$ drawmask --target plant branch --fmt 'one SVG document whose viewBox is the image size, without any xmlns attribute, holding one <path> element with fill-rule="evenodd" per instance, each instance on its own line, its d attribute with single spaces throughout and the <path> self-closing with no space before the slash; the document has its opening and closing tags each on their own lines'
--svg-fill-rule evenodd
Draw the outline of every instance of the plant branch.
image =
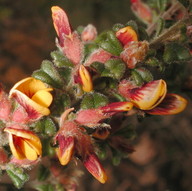
<svg viewBox="0 0 192 191">
<path fill-rule="evenodd" d="M 155 21 L 150 25 L 146 31 L 147 31 L 148 35 L 151 35 L 156 28 L 157 23 L 160 18 L 165 19 L 169 18 L 171 16 L 178 10 L 182 8 L 181 4 L 178 2 L 174 2 L 176 3 L 173 3 L 171 7 L 165 12 L 159 15 Z"/>
<path fill-rule="evenodd" d="M 180 29 L 184 24 L 189 25 L 191 25 L 192 23 L 192 15 L 190 15 L 186 18 L 184 18 L 176 23 L 171 27 L 168 29 L 157 38 L 151 41 L 150 44 L 151 47 L 158 47 L 160 46 L 167 41 L 170 41 L 178 39 L 180 36 Z"/>
</svg>

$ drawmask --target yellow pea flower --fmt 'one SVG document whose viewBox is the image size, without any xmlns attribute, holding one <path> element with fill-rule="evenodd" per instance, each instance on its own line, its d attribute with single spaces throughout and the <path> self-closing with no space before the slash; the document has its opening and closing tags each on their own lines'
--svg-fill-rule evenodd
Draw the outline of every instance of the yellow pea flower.
<svg viewBox="0 0 192 191">
<path fill-rule="evenodd" d="M 3 130 L 9 134 L 9 145 L 12 153 L 15 158 L 20 159 L 36 160 L 38 157 L 42 155 L 42 146 L 39 138 L 32 132 L 28 130 L 20 129 L 9 127 L 8 127 Z"/>
<path fill-rule="evenodd" d="M 28 77 L 16 83 L 10 91 L 9 95 L 11 96 L 9 97 L 14 97 L 26 110 L 31 117 L 34 118 L 38 114 L 36 113 L 43 115 L 49 115 L 50 111 L 48 108 L 52 102 L 53 98 L 50 92 L 50 91 L 54 90 L 52 88 L 48 88 L 43 82 L 32 77 Z"/>
</svg>

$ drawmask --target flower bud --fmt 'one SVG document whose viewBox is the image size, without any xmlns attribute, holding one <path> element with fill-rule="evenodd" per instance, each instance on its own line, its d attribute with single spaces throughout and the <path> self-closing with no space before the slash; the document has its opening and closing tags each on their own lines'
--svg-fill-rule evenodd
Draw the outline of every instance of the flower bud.
<svg viewBox="0 0 192 191">
<path fill-rule="evenodd" d="M 138 41 L 137 32 L 136 34 L 135 30 L 131 29 L 133 28 L 129 26 L 122 28 L 116 32 L 116 36 L 123 45 L 124 46 L 129 43 L 133 41 Z"/>
<path fill-rule="evenodd" d="M 81 39 L 84 41 L 91 41 L 95 40 L 95 39 L 97 35 L 97 31 L 95 27 L 91 24 L 90 24 L 86 26 L 81 34 Z"/>
<path fill-rule="evenodd" d="M 121 51 L 120 58 L 127 64 L 128 68 L 132 69 L 136 67 L 136 65 L 138 62 L 142 62 L 144 59 L 146 55 L 149 48 L 148 42 L 147 41 L 135 42 L 134 41 L 128 44 L 124 47 L 124 51 L 122 53 Z"/>
</svg>

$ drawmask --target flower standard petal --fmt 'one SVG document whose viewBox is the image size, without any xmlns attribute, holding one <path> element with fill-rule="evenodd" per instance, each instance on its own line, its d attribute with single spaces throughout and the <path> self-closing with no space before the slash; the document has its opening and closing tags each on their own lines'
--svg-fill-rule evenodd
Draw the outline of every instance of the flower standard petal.
<svg viewBox="0 0 192 191">
<path fill-rule="evenodd" d="M 184 98 L 176 94 L 167 94 L 163 101 L 157 106 L 151 110 L 145 111 L 148 113 L 154 115 L 171 115 L 176 114 L 181 112 L 186 108 L 187 104 L 187 100 Z"/>
<path fill-rule="evenodd" d="M 139 88 L 134 88 L 129 90 L 127 96 L 134 105 L 139 108 L 143 110 L 149 110 L 155 107 L 162 102 L 167 92 L 166 83 L 164 80 L 155 80 L 157 81 L 152 81 L 146 84 Z"/>
<path fill-rule="evenodd" d="M 51 103 L 53 99 L 51 94 L 50 91 L 52 91 L 52 88 L 47 88 L 47 87 L 44 83 L 39 80 L 35 80 L 37 79 L 30 77 L 22 80 L 15 84 L 9 93 L 10 97 L 14 97 L 26 110 L 31 119 L 37 118 L 41 116 L 42 115 L 49 115 L 50 111 L 48 108 L 48 107 Z"/>
</svg>

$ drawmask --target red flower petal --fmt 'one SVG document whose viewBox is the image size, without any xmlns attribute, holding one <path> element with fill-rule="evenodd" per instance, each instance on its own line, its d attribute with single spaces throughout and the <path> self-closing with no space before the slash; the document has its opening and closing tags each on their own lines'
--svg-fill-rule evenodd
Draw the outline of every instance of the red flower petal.
<svg viewBox="0 0 192 191">
<path fill-rule="evenodd" d="M 145 111 L 148 113 L 154 115 L 169 115 L 176 114 L 181 112 L 185 109 L 187 104 L 187 100 L 184 98 L 176 94 L 167 94 L 163 101 L 156 107 L 151 110 Z"/>
<path fill-rule="evenodd" d="M 83 162 L 84 165 L 87 169 L 96 179 L 102 183 L 105 183 L 107 180 L 107 176 L 102 166 L 99 161 L 99 160 L 95 154 L 90 154 L 90 156 L 89 154 Z"/>
</svg>

